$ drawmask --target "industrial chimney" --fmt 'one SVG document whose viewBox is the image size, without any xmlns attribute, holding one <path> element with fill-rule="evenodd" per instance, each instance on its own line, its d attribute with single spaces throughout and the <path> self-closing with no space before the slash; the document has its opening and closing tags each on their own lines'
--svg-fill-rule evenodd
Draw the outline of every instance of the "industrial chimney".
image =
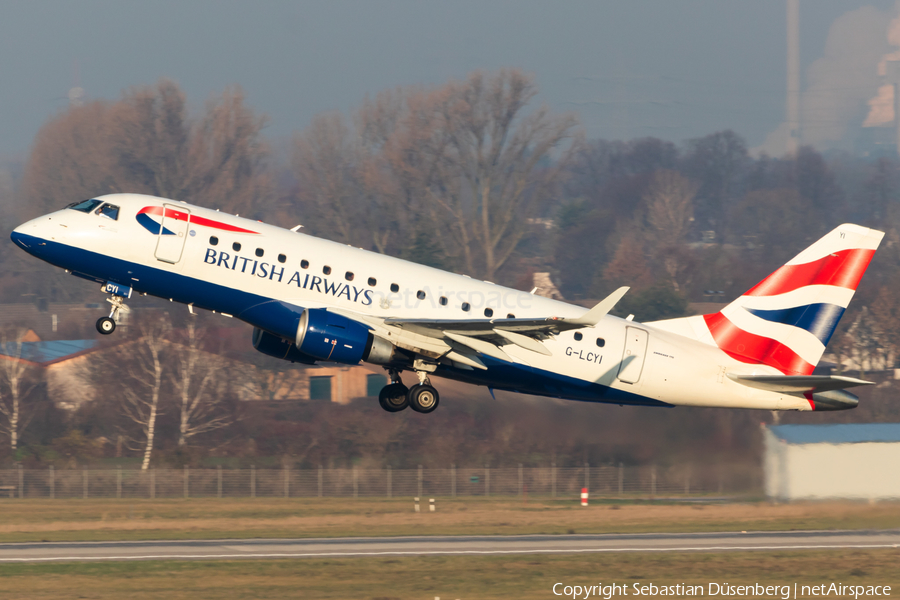
<svg viewBox="0 0 900 600">
<path fill-rule="evenodd" d="M 787 0 L 787 13 L 786 17 L 787 33 L 787 82 L 786 121 L 789 127 L 786 149 L 788 155 L 796 155 L 800 142 L 800 86 L 799 63 L 799 0 Z"/>
</svg>

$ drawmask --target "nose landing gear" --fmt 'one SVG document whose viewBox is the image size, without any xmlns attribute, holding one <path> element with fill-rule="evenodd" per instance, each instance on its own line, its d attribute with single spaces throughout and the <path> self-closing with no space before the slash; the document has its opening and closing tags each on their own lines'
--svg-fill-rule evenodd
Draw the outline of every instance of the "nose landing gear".
<svg viewBox="0 0 900 600">
<path fill-rule="evenodd" d="M 108 335 L 114 332 L 116 327 L 116 323 L 114 319 L 110 317 L 102 317 L 97 321 L 96 326 L 98 332 L 104 335 Z"/>
<path fill-rule="evenodd" d="M 116 328 L 120 312 L 126 313 L 131 310 L 124 303 L 124 299 L 130 297 L 132 289 L 110 282 L 101 287 L 101 291 L 108 293 L 110 297 L 106 299 L 112 306 L 109 316 L 98 319 L 96 326 L 98 332 L 104 335 L 112 334 Z"/>
</svg>

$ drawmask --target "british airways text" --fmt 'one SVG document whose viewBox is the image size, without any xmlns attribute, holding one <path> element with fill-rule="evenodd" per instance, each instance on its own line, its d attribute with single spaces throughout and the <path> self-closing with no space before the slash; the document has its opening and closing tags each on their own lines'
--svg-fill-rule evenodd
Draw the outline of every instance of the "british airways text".
<svg viewBox="0 0 900 600">
<path fill-rule="evenodd" d="M 295 284 L 299 288 L 339 297 L 367 306 L 372 304 L 373 291 L 358 288 L 354 286 L 340 282 L 329 281 L 325 278 L 295 271 L 286 282 L 288 285 Z M 237 267 L 240 266 L 240 272 L 266 279 L 273 281 L 283 282 L 286 274 L 284 267 L 236 255 L 233 256 L 224 251 L 218 252 L 214 249 L 208 248 L 204 259 L 205 263 L 226 268 L 233 271 L 238 271 Z"/>
</svg>

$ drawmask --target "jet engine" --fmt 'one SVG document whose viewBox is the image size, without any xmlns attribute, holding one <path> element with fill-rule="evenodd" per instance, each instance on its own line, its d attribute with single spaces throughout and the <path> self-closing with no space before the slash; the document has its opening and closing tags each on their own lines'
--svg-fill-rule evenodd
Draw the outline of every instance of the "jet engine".
<svg viewBox="0 0 900 600">
<path fill-rule="evenodd" d="M 393 344 L 373 335 L 369 328 L 358 322 L 325 309 L 305 309 L 301 315 L 295 342 L 295 346 L 303 353 L 320 360 L 352 364 L 358 364 L 361 360 L 381 364 L 389 363 L 393 354 Z"/>
<path fill-rule="evenodd" d="M 256 327 L 253 329 L 252 340 L 254 348 L 266 355 L 281 359 L 304 364 L 315 364 L 317 359 L 301 352 L 294 343 Z"/>
<path fill-rule="evenodd" d="M 325 309 L 305 309 L 301 314 L 294 342 L 259 328 L 253 330 L 253 346 L 259 351 L 269 356 L 305 364 L 315 364 L 317 360 L 353 364 L 363 361 L 379 364 L 389 364 L 394 358 L 394 345 L 375 335 L 363 324 Z"/>
</svg>

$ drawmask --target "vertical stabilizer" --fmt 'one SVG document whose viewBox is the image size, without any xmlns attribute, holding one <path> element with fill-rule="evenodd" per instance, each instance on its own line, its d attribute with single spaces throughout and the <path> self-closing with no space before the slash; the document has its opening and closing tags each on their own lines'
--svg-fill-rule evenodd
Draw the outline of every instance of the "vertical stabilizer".
<svg viewBox="0 0 900 600">
<path fill-rule="evenodd" d="M 750 364 L 765 364 L 789 375 L 807 375 L 812 373 L 883 237 L 883 232 L 845 223 L 833 230 L 723 309 L 718 313 L 652 323 L 657 327 L 694 338 L 716 346 L 735 359 Z"/>
</svg>

